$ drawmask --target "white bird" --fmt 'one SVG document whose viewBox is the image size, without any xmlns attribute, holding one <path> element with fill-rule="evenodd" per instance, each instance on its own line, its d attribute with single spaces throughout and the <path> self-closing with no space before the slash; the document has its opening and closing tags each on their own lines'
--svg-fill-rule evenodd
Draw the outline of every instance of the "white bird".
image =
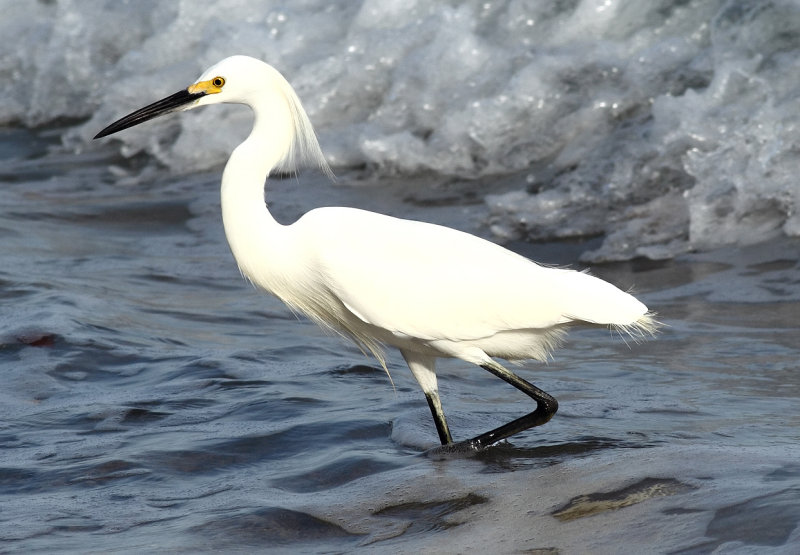
<svg viewBox="0 0 800 555">
<path fill-rule="evenodd" d="M 385 370 L 383 346 L 398 348 L 427 398 L 442 445 L 460 449 L 479 449 L 549 421 L 559 406 L 553 397 L 508 370 L 493 358 L 513 361 L 527 359 L 546 360 L 572 322 L 610 326 L 636 336 L 654 333 L 657 323 L 644 305 L 631 295 L 602 280 L 582 272 L 539 265 L 489 241 L 439 225 L 396 218 L 352 208 L 328 207 L 311 210 L 291 225 L 280 225 L 268 211 L 264 194 L 266 178 L 275 169 L 293 170 L 306 161 L 331 174 L 309 120 L 293 88 L 274 67 L 251 57 L 232 56 L 214 65 L 189 87 L 137 111 L 104 128 L 95 138 L 100 138 L 169 112 L 222 102 L 248 105 L 255 115 L 252 133 L 231 154 L 221 180 L 221 204 L 225 233 L 236 261 L 244 277 L 322 326 L 336 331 L 374 354 Z M 434 362 L 441 357 L 452 357 L 478 365 L 530 396 L 538 404 L 535 411 L 498 428 L 454 445 L 439 396 Z"/>
</svg>

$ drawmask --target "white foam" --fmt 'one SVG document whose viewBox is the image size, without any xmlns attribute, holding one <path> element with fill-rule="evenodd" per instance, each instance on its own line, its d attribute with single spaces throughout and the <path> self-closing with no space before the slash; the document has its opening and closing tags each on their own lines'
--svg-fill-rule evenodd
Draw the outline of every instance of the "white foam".
<svg viewBox="0 0 800 555">
<path fill-rule="evenodd" d="M 244 53 L 270 61 L 294 84 L 320 134 L 323 147 L 334 167 L 366 166 L 379 174 L 435 173 L 466 178 L 516 174 L 517 192 L 487 197 L 492 226 L 501 236 L 543 239 L 603 234 L 606 241 L 586 259 L 666 258 L 691 249 L 758 241 L 781 234 L 800 235 L 800 190 L 795 183 L 800 161 L 795 147 L 800 109 L 795 81 L 800 49 L 791 33 L 800 26 L 800 7 L 788 0 L 745 6 L 708 0 L 677 5 L 609 0 L 584 0 L 558 5 L 517 1 L 460 3 L 384 0 L 284 3 L 229 0 L 197 6 L 195 2 L 34 3 L 4 2 L 0 29 L 10 50 L 0 59 L 2 102 L 0 123 L 36 126 L 79 120 L 63 137 L 73 148 L 86 148 L 93 134 L 114 119 L 187 85 L 207 67 L 229 54 Z M 145 151 L 178 172 L 217 167 L 246 132 L 247 110 L 215 108 L 154 121 L 116 136 L 125 157 Z"/>
</svg>

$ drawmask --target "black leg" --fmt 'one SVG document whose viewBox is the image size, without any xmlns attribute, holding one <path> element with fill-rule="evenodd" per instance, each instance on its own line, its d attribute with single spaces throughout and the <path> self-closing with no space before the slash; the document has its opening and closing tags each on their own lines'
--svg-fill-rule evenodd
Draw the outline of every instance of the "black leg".
<svg viewBox="0 0 800 555">
<path fill-rule="evenodd" d="M 400 350 L 407 363 L 409 368 L 425 394 L 430 409 L 434 420 L 441 444 L 448 445 L 453 443 L 452 437 L 448 427 L 439 395 L 435 370 L 436 357 L 413 352 L 409 352 Z"/>
<path fill-rule="evenodd" d="M 536 401 L 537 405 L 536 410 L 507 424 L 463 442 L 476 449 L 482 449 L 495 443 L 527 429 L 544 424 L 549 421 L 558 409 L 558 401 L 549 394 L 511 372 L 498 363 L 493 361 L 481 367 L 515 387 Z"/>
<path fill-rule="evenodd" d="M 442 445 L 445 445 L 453 443 L 452 437 L 447 424 L 439 396 L 437 392 L 426 393 L 426 398 L 435 422 L 436 428 Z"/>
</svg>

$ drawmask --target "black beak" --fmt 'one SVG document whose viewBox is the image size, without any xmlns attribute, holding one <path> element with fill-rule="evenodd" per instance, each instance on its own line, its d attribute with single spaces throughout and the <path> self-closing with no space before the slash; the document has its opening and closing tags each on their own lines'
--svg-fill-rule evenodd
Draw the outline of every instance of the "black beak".
<svg viewBox="0 0 800 555">
<path fill-rule="evenodd" d="M 136 125 L 159 116 L 175 111 L 197 100 L 207 93 L 202 92 L 192 93 L 185 89 L 138 110 L 122 118 L 111 124 L 98 133 L 93 139 L 101 138 Z"/>
</svg>

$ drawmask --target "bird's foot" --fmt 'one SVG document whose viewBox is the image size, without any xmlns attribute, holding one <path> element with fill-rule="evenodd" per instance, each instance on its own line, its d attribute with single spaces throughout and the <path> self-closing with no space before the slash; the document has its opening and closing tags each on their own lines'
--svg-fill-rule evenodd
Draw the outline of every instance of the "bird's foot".
<svg viewBox="0 0 800 555">
<path fill-rule="evenodd" d="M 446 444 L 427 449 L 424 453 L 426 457 L 438 460 L 444 459 L 463 458 L 468 458 L 474 456 L 480 452 L 485 448 L 472 439 Z"/>
</svg>

